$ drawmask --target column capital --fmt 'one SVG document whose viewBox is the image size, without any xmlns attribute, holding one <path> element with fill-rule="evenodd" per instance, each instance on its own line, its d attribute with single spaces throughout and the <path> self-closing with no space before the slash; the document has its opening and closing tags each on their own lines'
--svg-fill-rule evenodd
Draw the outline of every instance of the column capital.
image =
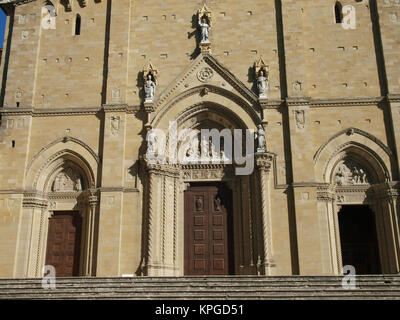
<svg viewBox="0 0 400 320">
<path fill-rule="evenodd" d="M 273 160 L 274 160 L 275 154 L 268 152 L 261 152 L 259 153 L 255 153 L 255 159 L 256 167 L 260 170 L 269 172 L 271 168 Z"/>
</svg>

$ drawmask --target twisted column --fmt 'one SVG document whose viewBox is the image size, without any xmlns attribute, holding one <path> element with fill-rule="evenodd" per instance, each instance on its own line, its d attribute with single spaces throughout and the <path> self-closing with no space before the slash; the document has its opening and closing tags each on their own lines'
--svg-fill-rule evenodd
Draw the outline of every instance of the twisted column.
<svg viewBox="0 0 400 320">
<path fill-rule="evenodd" d="M 150 266 L 151 266 L 153 262 L 153 227 L 154 221 L 153 223 L 154 217 L 154 184 L 155 186 L 154 180 L 155 178 L 153 170 L 149 170 L 148 175 L 148 212 L 147 223 L 148 227 L 147 231 L 147 257 L 146 266 L 148 271 L 149 267 Z"/>
<path fill-rule="evenodd" d="M 264 152 L 265 153 L 256 153 L 256 165 L 258 169 L 259 182 L 261 194 L 261 212 L 263 232 L 263 247 L 264 255 L 263 259 L 262 264 L 264 268 L 265 275 L 269 275 L 270 266 L 272 265 L 272 251 L 271 228 L 271 222 L 269 204 L 269 194 L 268 181 L 272 160 L 272 155 L 268 153 Z"/>
<path fill-rule="evenodd" d="M 97 191 L 94 189 L 89 189 L 88 206 L 89 204 L 88 216 L 86 217 L 87 227 L 87 257 L 86 276 L 92 276 L 93 267 L 94 245 L 94 236 L 95 232 L 94 230 L 95 226 L 96 212 L 96 208 L 98 204 L 99 200 L 98 196 L 96 194 Z"/>
</svg>

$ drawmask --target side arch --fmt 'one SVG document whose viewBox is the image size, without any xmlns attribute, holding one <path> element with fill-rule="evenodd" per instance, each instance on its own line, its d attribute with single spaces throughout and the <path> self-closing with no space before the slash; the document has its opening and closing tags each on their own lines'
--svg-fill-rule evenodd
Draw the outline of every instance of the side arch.
<svg viewBox="0 0 400 320">
<path fill-rule="evenodd" d="M 331 138 L 324 144 L 320 147 L 314 156 L 314 167 L 316 180 L 319 182 L 330 183 L 330 175 L 336 164 L 339 158 L 346 154 L 352 153 L 357 155 L 362 158 L 371 165 L 376 174 L 376 178 L 379 182 L 383 182 L 386 180 L 392 180 L 392 171 L 393 155 L 389 148 L 385 145 L 377 138 L 361 130 L 354 128 L 349 128 L 338 133 Z"/>
<path fill-rule="evenodd" d="M 99 158 L 91 148 L 81 141 L 77 139 L 69 137 L 66 137 L 56 140 L 45 147 L 35 155 L 27 166 L 25 184 L 25 188 L 29 190 L 36 190 L 44 192 L 49 189 L 49 179 L 57 169 L 65 163 L 70 162 L 81 170 L 85 179 L 86 188 L 92 188 L 96 186 L 96 180 L 99 163 Z"/>
</svg>

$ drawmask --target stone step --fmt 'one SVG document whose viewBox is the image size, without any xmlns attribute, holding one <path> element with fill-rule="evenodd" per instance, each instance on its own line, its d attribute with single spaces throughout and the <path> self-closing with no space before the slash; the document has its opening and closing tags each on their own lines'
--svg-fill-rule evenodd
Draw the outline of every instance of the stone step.
<svg viewBox="0 0 400 320">
<path fill-rule="evenodd" d="M 98 278 L 94 277 L 68 278 L 56 278 L 56 290 L 48 290 L 42 289 L 42 279 L 0 279 L 0 299 L 318 299 L 400 299 L 400 275 L 375 275 L 373 276 L 356 276 L 356 289 L 352 290 L 342 288 L 342 277 L 317 276 L 269 277 L 240 276 L 226 277 L 145 277 L 123 278 Z"/>
</svg>

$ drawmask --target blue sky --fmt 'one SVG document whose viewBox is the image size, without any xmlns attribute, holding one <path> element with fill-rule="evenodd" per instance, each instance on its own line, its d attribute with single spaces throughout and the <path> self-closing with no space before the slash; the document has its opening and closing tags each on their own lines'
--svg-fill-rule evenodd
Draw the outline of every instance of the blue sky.
<svg viewBox="0 0 400 320">
<path fill-rule="evenodd" d="M 4 35 L 6 20 L 6 16 L 2 9 L 0 9 L 0 48 L 4 47 L 3 46 Z"/>
</svg>

